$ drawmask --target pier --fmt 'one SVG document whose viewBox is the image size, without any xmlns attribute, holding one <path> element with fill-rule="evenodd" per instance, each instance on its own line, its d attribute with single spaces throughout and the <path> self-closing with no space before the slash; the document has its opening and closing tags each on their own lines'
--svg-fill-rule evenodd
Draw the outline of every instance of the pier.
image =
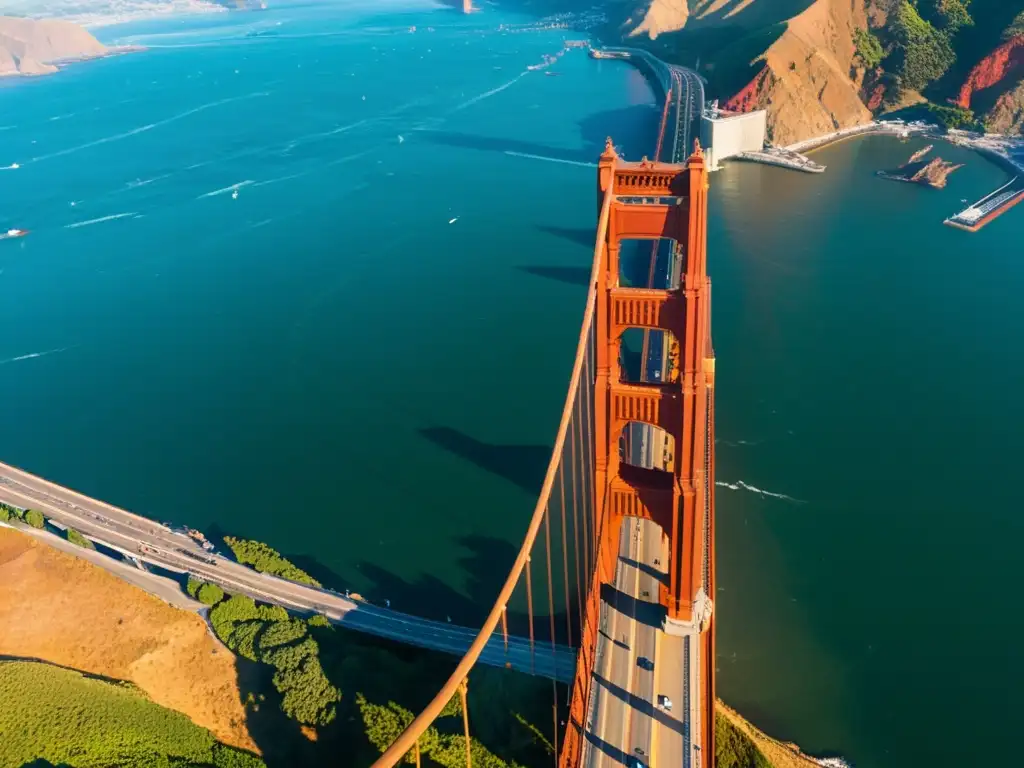
<svg viewBox="0 0 1024 768">
<path fill-rule="evenodd" d="M 1024 185 L 1018 175 L 1005 185 L 996 190 L 944 221 L 946 225 L 974 233 L 1024 199 Z"/>
</svg>

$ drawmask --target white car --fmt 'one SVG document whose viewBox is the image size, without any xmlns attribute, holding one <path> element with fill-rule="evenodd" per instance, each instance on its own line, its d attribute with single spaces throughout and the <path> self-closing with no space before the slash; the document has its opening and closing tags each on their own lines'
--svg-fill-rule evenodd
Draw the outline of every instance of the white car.
<svg viewBox="0 0 1024 768">
<path fill-rule="evenodd" d="M 663 695 L 658 695 L 658 706 L 667 711 L 671 711 L 673 706 L 670 698 Z"/>
</svg>

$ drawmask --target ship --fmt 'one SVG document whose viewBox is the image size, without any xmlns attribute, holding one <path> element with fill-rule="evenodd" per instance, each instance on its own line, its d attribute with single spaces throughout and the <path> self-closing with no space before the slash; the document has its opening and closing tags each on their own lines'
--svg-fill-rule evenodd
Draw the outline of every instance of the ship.
<svg viewBox="0 0 1024 768">
<path fill-rule="evenodd" d="M 22 237 L 28 234 L 30 230 L 14 229 L 9 229 L 3 236 L 5 239 L 10 238 L 15 238 Z"/>
</svg>

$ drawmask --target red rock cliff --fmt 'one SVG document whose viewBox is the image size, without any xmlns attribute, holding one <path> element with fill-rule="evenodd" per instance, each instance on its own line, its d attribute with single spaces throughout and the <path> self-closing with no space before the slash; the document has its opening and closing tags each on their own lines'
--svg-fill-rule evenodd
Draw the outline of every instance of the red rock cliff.
<svg viewBox="0 0 1024 768">
<path fill-rule="evenodd" d="M 960 90 L 957 102 L 962 108 L 969 109 L 971 105 L 971 99 L 975 92 L 989 88 L 999 83 L 1013 72 L 1024 68 L 1024 36 L 1016 36 L 1002 44 L 975 66 L 969 74 L 966 81 Z"/>
</svg>

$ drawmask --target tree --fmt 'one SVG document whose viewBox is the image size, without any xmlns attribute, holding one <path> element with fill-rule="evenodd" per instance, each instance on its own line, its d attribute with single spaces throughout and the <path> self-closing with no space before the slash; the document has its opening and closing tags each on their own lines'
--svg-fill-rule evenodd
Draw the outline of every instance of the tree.
<svg viewBox="0 0 1024 768">
<path fill-rule="evenodd" d="M 84 548 L 89 549 L 95 549 L 94 543 L 76 530 L 71 528 L 67 528 L 66 533 L 68 541 Z"/>
<path fill-rule="evenodd" d="M 256 647 L 258 635 L 265 625 L 262 621 L 254 620 L 236 624 L 229 638 L 228 645 L 237 654 L 252 661 L 258 661 Z"/>
<path fill-rule="evenodd" d="M 187 593 L 192 597 L 198 599 L 198 590 L 205 582 L 194 578 L 192 575 L 189 575 L 187 580 L 186 589 Z"/>
<path fill-rule="evenodd" d="M 308 631 L 306 626 L 303 622 L 293 619 L 283 622 L 275 622 L 268 626 L 260 638 L 259 645 L 262 652 L 270 649 L 292 643 L 306 636 Z"/>
<path fill-rule="evenodd" d="M 340 692 L 328 681 L 316 656 L 307 656 L 298 668 L 278 669 L 273 678 L 273 682 L 278 691 L 283 694 L 282 709 L 286 714 L 301 723 L 311 725 L 327 725 L 336 718 L 336 704 L 341 698 Z"/>
<path fill-rule="evenodd" d="M 209 606 L 214 606 L 224 599 L 225 593 L 221 587 L 215 584 L 209 583 L 202 583 L 198 589 L 196 596 L 199 601 Z"/>
<path fill-rule="evenodd" d="M 1015 37 L 1024 36 L 1024 11 L 1021 11 L 1015 18 L 1009 27 L 1004 31 L 1002 36 L 1004 40 L 1009 40 Z"/>
<path fill-rule="evenodd" d="M 894 36 L 896 40 L 895 67 L 904 87 L 914 90 L 920 90 L 943 75 L 956 60 L 948 35 L 939 31 L 931 24 L 922 18 L 917 9 L 909 0 L 902 0 L 898 8 L 894 25 Z"/>
<path fill-rule="evenodd" d="M 320 583 L 286 559 L 278 552 L 262 542 L 240 539 L 228 536 L 224 539 L 240 563 L 253 566 L 258 572 L 274 574 L 286 579 L 319 587 Z"/>
<path fill-rule="evenodd" d="M 259 757 L 249 752 L 228 745 L 217 743 L 213 749 L 213 763 L 216 768 L 264 768 L 265 764 Z"/>
<path fill-rule="evenodd" d="M 307 619 L 307 624 L 312 627 L 328 627 L 332 626 L 328 618 L 321 614 L 315 614 Z"/>
<path fill-rule="evenodd" d="M 0 502 L 0 521 L 5 522 L 9 522 L 14 519 L 20 519 L 20 515 L 16 509 Z"/>
<path fill-rule="evenodd" d="M 34 527 L 42 530 L 45 526 L 45 517 L 40 511 L 33 509 L 27 509 L 24 515 L 25 522 Z"/>
<path fill-rule="evenodd" d="M 870 69 L 874 69 L 878 67 L 884 57 L 884 52 L 880 40 L 868 30 L 857 28 L 854 33 L 854 39 L 857 54 L 866 68 Z"/>
</svg>

